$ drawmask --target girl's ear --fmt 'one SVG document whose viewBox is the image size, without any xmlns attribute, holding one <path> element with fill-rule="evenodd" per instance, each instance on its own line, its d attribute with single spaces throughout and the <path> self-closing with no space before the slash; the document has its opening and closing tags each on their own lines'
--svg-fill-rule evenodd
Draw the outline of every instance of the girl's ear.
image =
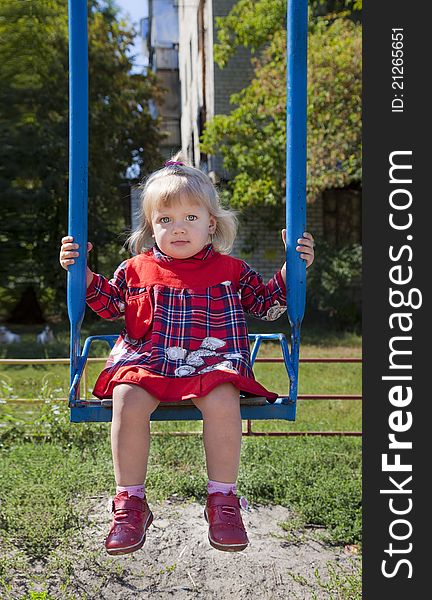
<svg viewBox="0 0 432 600">
<path fill-rule="evenodd" d="M 211 214 L 209 221 L 209 233 L 211 234 L 215 233 L 216 228 L 217 226 L 217 222 L 216 218 L 212 215 Z"/>
</svg>

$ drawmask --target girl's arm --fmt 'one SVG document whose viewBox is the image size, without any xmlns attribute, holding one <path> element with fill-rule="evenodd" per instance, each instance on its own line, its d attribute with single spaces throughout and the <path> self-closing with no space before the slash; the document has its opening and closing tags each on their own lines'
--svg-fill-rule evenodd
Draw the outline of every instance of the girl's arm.
<svg viewBox="0 0 432 600">
<path fill-rule="evenodd" d="M 87 284 L 87 288 L 86 301 L 89 307 L 103 318 L 110 320 L 114 320 L 123 316 L 125 309 L 125 300 L 126 280 L 124 270 L 127 261 L 124 261 L 117 269 L 112 279 L 109 281 L 101 275 L 95 273 L 87 266 L 86 278 Z M 63 269 L 67 270 L 70 264 L 74 264 L 75 258 L 79 256 L 78 249 L 79 245 L 73 242 L 73 236 L 67 236 L 62 239 L 62 245 L 60 251 L 60 263 Z M 90 252 L 93 247 L 92 243 L 88 242 L 87 252 Z"/>
<path fill-rule="evenodd" d="M 115 272 L 111 281 L 99 274 L 92 273 L 92 278 L 90 283 L 87 288 L 86 301 L 88 306 L 101 317 L 108 320 L 115 320 L 123 316 L 125 312 L 125 303 L 126 281 L 125 270 L 127 261 L 123 261 L 118 267 Z"/>
<path fill-rule="evenodd" d="M 286 288 L 281 269 L 267 284 L 264 283 L 261 275 L 250 267 L 247 263 L 243 262 L 240 278 L 240 293 L 241 303 L 244 311 L 253 316 L 265 320 L 276 320 L 286 309 Z"/>
<path fill-rule="evenodd" d="M 242 306 L 245 311 L 253 316 L 266 320 L 275 320 L 281 316 L 286 309 L 286 263 L 266 285 L 263 281 L 262 276 L 251 268 L 247 263 L 243 262 L 242 270 L 240 278 L 240 289 Z M 306 261 L 306 267 L 310 266 L 314 259 L 314 239 L 310 233 L 304 232 L 303 237 L 299 238 L 296 250 L 301 253 L 300 257 Z M 282 230 L 282 239 L 286 246 L 286 229 Z"/>
</svg>

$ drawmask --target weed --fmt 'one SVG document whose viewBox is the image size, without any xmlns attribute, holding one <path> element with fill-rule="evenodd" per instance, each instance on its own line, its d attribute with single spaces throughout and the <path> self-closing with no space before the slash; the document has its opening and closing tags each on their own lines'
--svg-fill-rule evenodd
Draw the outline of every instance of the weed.
<svg viewBox="0 0 432 600">
<path fill-rule="evenodd" d="M 314 581 L 310 581 L 300 574 L 293 573 L 289 573 L 290 577 L 295 581 L 304 587 L 309 589 L 309 596 L 311 600 L 361 600 L 362 596 L 362 573 L 360 561 L 351 561 L 346 565 L 329 562 L 327 564 L 327 572 L 324 577 L 317 568 L 314 572 Z M 316 585 L 320 590 L 319 596 L 316 591 Z"/>
<path fill-rule="evenodd" d="M 166 566 L 158 572 L 159 575 L 163 575 L 165 573 L 171 573 L 175 571 L 177 567 L 177 564 L 175 563 L 172 565 Z"/>
</svg>

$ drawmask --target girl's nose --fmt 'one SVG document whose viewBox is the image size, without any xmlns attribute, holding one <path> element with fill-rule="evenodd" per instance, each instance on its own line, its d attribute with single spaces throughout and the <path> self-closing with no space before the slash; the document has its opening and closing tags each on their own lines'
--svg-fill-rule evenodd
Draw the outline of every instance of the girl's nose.
<svg viewBox="0 0 432 600">
<path fill-rule="evenodd" d="M 180 221 L 182 222 L 175 222 L 173 225 L 173 232 L 176 233 L 180 233 L 185 231 L 185 226 L 184 222 Z"/>
</svg>

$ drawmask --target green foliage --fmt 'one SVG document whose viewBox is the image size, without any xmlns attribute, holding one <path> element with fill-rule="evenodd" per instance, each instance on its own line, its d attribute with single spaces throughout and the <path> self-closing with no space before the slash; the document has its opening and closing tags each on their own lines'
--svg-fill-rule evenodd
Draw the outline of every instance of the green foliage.
<svg viewBox="0 0 432 600">
<path fill-rule="evenodd" d="M 328 188 L 341 188 L 361 181 L 361 27 L 343 19 L 337 19 L 329 26 L 322 19 L 317 25 L 314 32 L 310 37 L 310 74 L 308 80 L 308 194 L 315 195 Z"/>
<path fill-rule="evenodd" d="M 202 139 L 202 151 L 212 154 L 221 153 L 226 169 L 233 175 L 224 194 L 235 207 L 265 204 L 274 205 L 283 202 L 285 194 L 286 98 L 286 31 L 278 29 L 259 59 L 254 58 L 255 76 L 249 86 L 231 97 L 231 103 L 237 106 L 229 115 L 218 115 L 208 124 Z M 359 182 L 361 177 L 361 26 L 347 19 L 337 18 L 330 23 L 326 20 L 319 19 L 309 37 L 308 108 L 308 165 L 307 192 L 310 199 L 326 188 L 340 187 Z"/>
<path fill-rule="evenodd" d="M 314 581 L 309 581 L 304 576 L 289 572 L 293 580 L 305 587 L 305 593 L 307 589 L 309 600 L 361 600 L 362 596 L 362 573 L 361 562 L 357 560 L 350 560 L 348 564 L 341 564 L 328 562 L 326 572 L 324 575 L 316 568 L 314 572 Z M 315 591 L 313 583 L 319 585 L 319 594 Z"/>
<path fill-rule="evenodd" d="M 349 568 L 343 565 L 327 563 L 327 577 L 323 577 L 316 569 L 315 573 L 315 578 L 327 600 L 362 600 L 362 574 L 361 565 L 357 562 L 351 562 Z"/>
<path fill-rule="evenodd" d="M 239 477 L 239 487 L 244 495 L 252 501 L 273 502 L 291 507 L 300 515 L 302 524 L 324 525 L 328 530 L 334 543 L 358 542 L 361 538 L 361 465 L 357 457 L 357 441 L 341 438 L 332 440 L 308 437 L 282 444 L 274 439 L 265 440 L 247 439 L 243 446 L 242 465 Z"/>
<path fill-rule="evenodd" d="M 319 240 L 319 251 L 316 255 L 316 263 L 308 275 L 307 281 L 308 291 L 308 303 L 311 308 L 325 313 L 338 328 L 351 328 L 359 325 L 361 318 L 361 311 L 355 299 L 355 286 L 359 287 L 361 282 L 362 264 L 362 250 L 360 245 L 355 244 L 341 248 L 335 248 L 329 244 Z"/>
<path fill-rule="evenodd" d="M 217 43 L 214 48 L 214 58 L 219 67 L 223 68 L 238 46 L 247 46 L 254 52 L 271 39 L 274 33 L 285 23 L 286 7 L 286 0 L 260 0 L 252 3 L 247 0 L 238 0 L 227 17 L 216 17 L 217 37 Z"/>
<path fill-rule="evenodd" d="M 80 495 L 83 488 L 89 493 L 93 490 L 102 490 L 109 487 L 111 468 L 109 461 L 109 448 L 99 454 L 93 453 L 94 445 L 92 450 L 82 451 L 75 448 L 66 453 L 62 447 L 48 444 L 39 445 L 19 444 L 2 453 L 0 528 L 30 557 L 38 559 L 46 558 L 69 533 L 85 523 Z"/>
<path fill-rule="evenodd" d="M 0 436 L 0 448 L 9 448 L 24 441 L 34 444 L 54 444 L 58 447 L 66 450 L 74 448 L 91 453 L 95 443 L 107 441 L 109 425 L 103 423 L 81 424 L 71 426 L 69 409 L 63 400 L 53 398 L 43 400 L 42 406 L 37 412 L 37 418 L 34 418 L 34 407 L 32 413 L 34 419 L 25 419 L 22 415 L 9 413 L 2 416 L 2 426 Z M 5 387 L 5 382 L 0 380 L 0 390 Z M 40 392 L 40 397 L 44 395 L 43 388 Z"/>
<path fill-rule="evenodd" d="M 15 299 L 15 295 L 13 291 L 9 288 L 4 287 L 0 285 L 0 321 L 3 321 L 8 315 L 9 309 L 13 304 Z M 2 241 L 5 242 L 5 239 Z"/>
<path fill-rule="evenodd" d="M 0 147 L 0 190 L 4 204 L 0 241 L 4 242 L 4 255 L 6 259 L 2 262 L 1 277 L 17 299 L 24 286 L 31 285 L 43 295 L 47 289 L 56 289 L 56 297 L 43 298 L 53 306 L 56 300 L 64 298 L 65 282 L 59 275 L 58 253 L 60 239 L 67 229 L 68 163 L 68 57 L 67 4 L 65 0 L 43 0 L 24 2 L 5 0 L 0 5 Z M 113 3 L 108 0 L 92 0 L 89 4 L 89 212 L 89 236 L 96 247 L 92 257 L 95 269 L 118 264 L 118 256 L 113 256 L 113 241 L 118 245 L 118 234 L 124 226 L 125 205 L 120 186 L 126 182 L 126 168 L 134 163 L 145 173 L 156 165 L 160 159 L 157 148 L 161 136 L 149 112 L 148 101 L 159 97 L 161 93 L 153 75 L 131 74 L 132 60 L 129 55 L 134 35 L 118 18 Z"/>
<path fill-rule="evenodd" d="M 217 35 L 217 43 L 214 49 L 215 60 L 219 67 L 223 68 L 227 62 L 234 54 L 238 46 L 249 47 L 251 51 L 255 52 L 271 41 L 275 33 L 286 28 L 286 0 L 258 0 L 254 2 L 247 0 L 239 0 L 226 17 L 216 17 Z M 309 17 L 312 25 L 320 16 L 330 15 L 331 19 L 341 15 L 356 18 L 362 9 L 362 0 L 310 0 L 308 4 L 309 8 Z"/>
</svg>

